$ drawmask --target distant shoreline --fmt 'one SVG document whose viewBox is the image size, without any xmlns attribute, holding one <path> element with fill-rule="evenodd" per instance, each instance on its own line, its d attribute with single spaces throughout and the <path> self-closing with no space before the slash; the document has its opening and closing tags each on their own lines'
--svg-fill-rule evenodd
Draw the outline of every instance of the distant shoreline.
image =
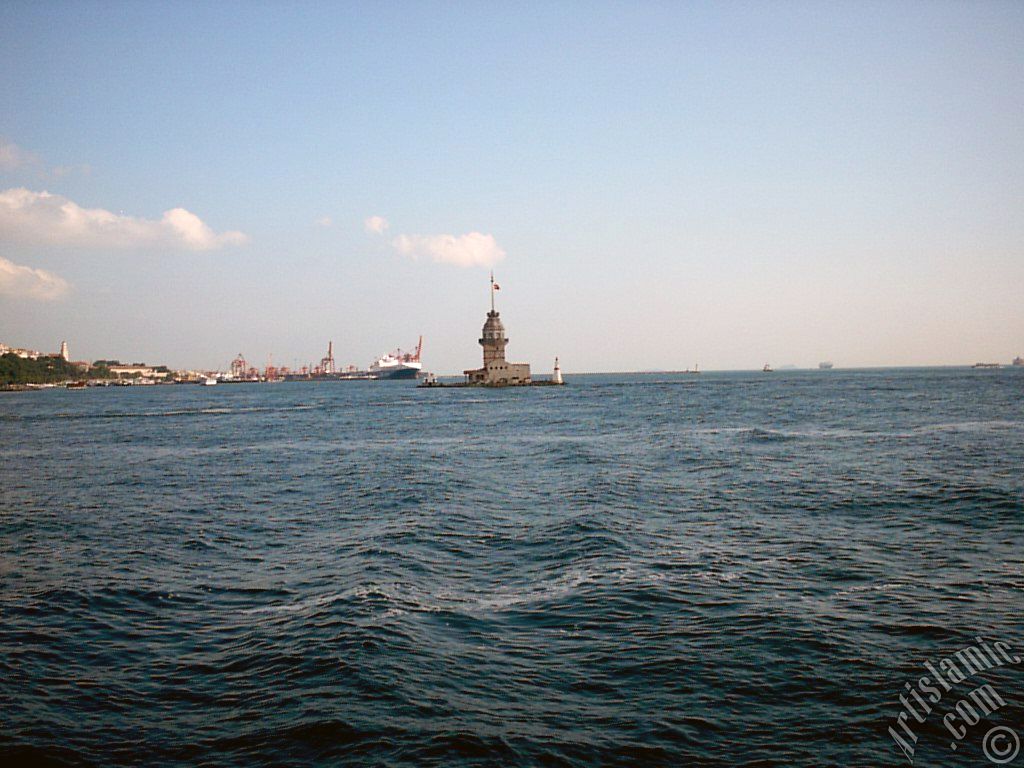
<svg viewBox="0 0 1024 768">
<path fill-rule="evenodd" d="M 952 370 L 975 371 L 982 376 L 998 371 L 1024 371 L 1024 366 L 1002 365 L 998 368 L 979 368 L 973 364 L 955 365 L 883 366 L 848 367 L 827 369 L 811 368 L 778 368 L 771 374 L 819 373 L 823 376 L 844 373 L 883 371 L 907 371 Z M 563 375 L 574 377 L 625 376 L 676 376 L 699 380 L 702 375 L 753 374 L 763 374 L 762 369 L 737 369 L 667 370 L 568 372 Z M 90 384 L 83 389 L 117 389 L 129 386 L 133 388 L 144 387 L 197 386 L 201 383 L 197 381 L 166 381 L 141 384 L 123 380 L 116 383 Z M 333 383 L 349 383 L 359 381 L 377 384 L 388 380 L 352 379 L 294 379 L 292 380 L 219 382 L 221 386 L 239 386 L 249 384 L 272 384 L 328 382 Z M 0 392 L 21 392 L 54 389 L 69 389 L 68 385 L 82 380 L 73 380 L 42 384 L 18 384 L 0 385 Z M 435 374 L 439 379 L 462 379 L 464 374 Z"/>
</svg>

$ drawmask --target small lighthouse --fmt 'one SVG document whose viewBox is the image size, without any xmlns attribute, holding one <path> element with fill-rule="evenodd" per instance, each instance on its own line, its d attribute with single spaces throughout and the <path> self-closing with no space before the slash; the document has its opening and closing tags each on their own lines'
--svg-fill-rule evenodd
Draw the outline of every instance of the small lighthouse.
<svg viewBox="0 0 1024 768">
<path fill-rule="evenodd" d="M 68 346 L 66 340 L 61 342 L 59 357 L 65 361 L 70 361 Z"/>
<path fill-rule="evenodd" d="M 559 358 L 556 356 L 554 364 L 552 379 L 552 384 L 563 384 L 562 374 L 559 362 Z"/>
</svg>

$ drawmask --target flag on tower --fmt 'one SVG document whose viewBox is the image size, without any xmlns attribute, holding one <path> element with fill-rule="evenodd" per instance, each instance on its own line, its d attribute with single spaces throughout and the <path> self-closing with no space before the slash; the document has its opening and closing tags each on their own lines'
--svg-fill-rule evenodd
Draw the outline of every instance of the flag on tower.
<svg viewBox="0 0 1024 768">
<path fill-rule="evenodd" d="M 496 290 L 500 290 L 500 286 L 496 283 L 493 283 L 493 289 Z"/>
</svg>

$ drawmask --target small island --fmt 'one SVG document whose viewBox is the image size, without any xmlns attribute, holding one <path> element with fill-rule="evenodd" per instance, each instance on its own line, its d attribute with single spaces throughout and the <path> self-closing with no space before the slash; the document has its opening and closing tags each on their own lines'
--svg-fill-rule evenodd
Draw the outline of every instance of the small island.
<svg viewBox="0 0 1024 768">
<path fill-rule="evenodd" d="M 507 387 L 530 386 L 558 386 L 564 384 L 557 357 L 551 379 L 533 380 L 529 363 L 511 363 L 506 360 L 505 351 L 508 341 L 505 335 L 505 328 L 495 307 L 495 293 L 500 287 L 495 283 L 492 271 L 490 278 L 491 309 L 488 313 L 479 342 L 483 349 L 483 364 L 481 368 L 465 370 L 466 381 L 453 383 L 440 383 L 433 375 L 429 375 L 418 386 L 422 388 L 445 387 Z"/>
</svg>

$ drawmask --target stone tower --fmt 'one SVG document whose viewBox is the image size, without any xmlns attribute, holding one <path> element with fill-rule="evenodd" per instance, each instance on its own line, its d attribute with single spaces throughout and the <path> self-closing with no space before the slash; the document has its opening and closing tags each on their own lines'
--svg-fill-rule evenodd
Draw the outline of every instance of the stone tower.
<svg viewBox="0 0 1024 768">
<path fill-rule="evenodd" d="M 488 313 L 479 342 L 483 349 L 483 363 L 485 368 L 492 363 L 505 361 L 505 348 L 509 341 L 505 336 L 505 330 L 498 313 L 493 309 Z"/>
<path fill-rule="evenodd" d="M 66 341 L 62 341 L 61 344 L 59 356 L 65 361 L 70 361 L 68 346 Z"/>
<path fill-rule="evenodd" d="M 505 330 L 494 304 L 494 294 L 499 288 L 491 274 L 491 309 L 484 324 L 479 342 L 483 349 L 483 368 L 464 371 L 468 378 L 468 383 L 489 386 L 507 386 L 531 384 L 530 365 L 523 363 L 510 363 L 506 361 L 505 350 L 509 340 L 505 337 Z"/>
</svg>

